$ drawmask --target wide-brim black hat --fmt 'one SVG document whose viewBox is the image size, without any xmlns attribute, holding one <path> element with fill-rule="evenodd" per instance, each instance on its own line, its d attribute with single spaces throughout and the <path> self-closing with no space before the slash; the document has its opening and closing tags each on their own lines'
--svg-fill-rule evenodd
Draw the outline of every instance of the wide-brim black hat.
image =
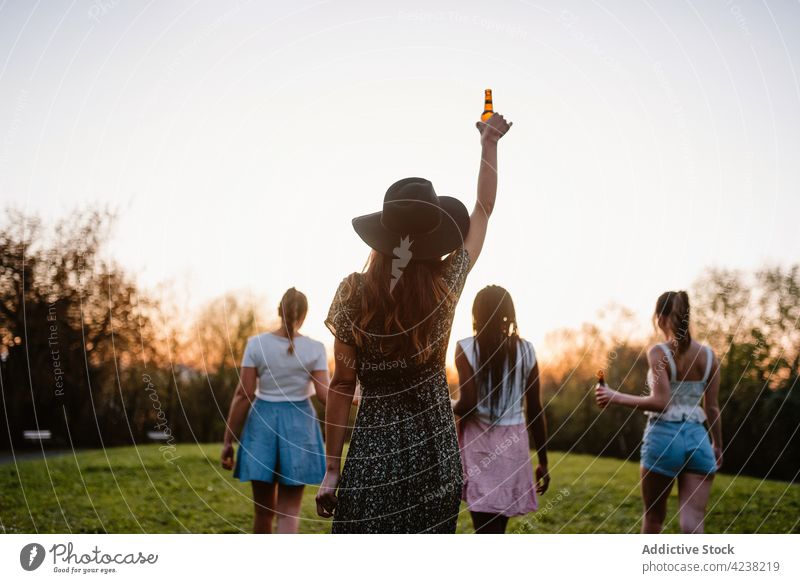
<svg viewBox="0 0 800 583">
<path fill-rule="evenodd" d="M 440 258 L 463 245 L 469 229 L 470 219 L 465 205 L 457 199 L 449 196 L 437 196 L 430 181 L 422 178 L 412 177 L 400 180 L 390 186 L 386 193 L 382 211 L 356 217 L 352 222 L 354 229 L 367 245 L 385 255 L 409 259 L 429 259 Z"/>
</svg>

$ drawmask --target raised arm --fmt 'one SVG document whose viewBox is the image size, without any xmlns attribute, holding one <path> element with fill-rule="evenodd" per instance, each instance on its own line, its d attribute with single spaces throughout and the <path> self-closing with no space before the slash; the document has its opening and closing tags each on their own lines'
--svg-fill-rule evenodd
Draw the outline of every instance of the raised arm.
<svg viewBox="0 0 800 583">
<path fill-rule="evenodd" d="M 637 396 L 613 390 L 607 386 L 598 384 L 595 390 L 597 403 L 601 408 L 610 404 L 614 404 L 645 411 L 663 412 L 668 407 L 670 399 L 670 388 L 668 374 L 666 370 L 666 358 L 661 348 L 652 346 L 648 353 L 648 364 L 654 375 L 654 384 L 649 395 L 645 396 Z"/>
<path fill-rule="evenodd" d="M 235 391 L 230 407 L 224 435 L 221 462 L 222 467 L 229 470 L 233 468 L 233 442 L 238 440 L 254 398 L 256 389 L 257 371 L 256 367 L 242 367 L 239 382 Z"/>
<path fill-rule="evenodd" d="M 336 492 L 341 474 L 341 457 L 351 406 L 356 385 L 357 358 L 355 348 L 336 339 L 334 343 L 334 350 L 336 366 L 327 396 L 325 427 L 326 455 L 326 473 L 316 497 L 317 509 L 318 514 L 323 517 L 331 517 L 337 504 Z"/>
<path fill-rule="evenodd" d="M 722 464 L 722 454 L 723 450 L 721 421 L 720 410 L 718 402 L 718 397 L 720 381 L 720 371 L 719 362 L 714 355 L 712 363 L 712 373 L 710 378 L 704 395 L 703 404 L 707 419 L 709 430 L 711 434 L 713 449 L 715 454 L 718 470 Z"/>
<path fill-rule="evenodd" d="M 477 122 L 476 125 L 481 135 L 481 160 L 478 178 L 477 197 L 475 206 L 471 214 L 469 232 L 464 242 L 464 246 L 470 257 L 470 266 L 474 265 L 482 249 L 486 234 L 489 219 L 495 206 L 498 178 L 497 148 L 499 139 L 508 131 L 513 122 L 507 122 L 502 115 L 495 113 L 485 122 Z"/>
</svg>

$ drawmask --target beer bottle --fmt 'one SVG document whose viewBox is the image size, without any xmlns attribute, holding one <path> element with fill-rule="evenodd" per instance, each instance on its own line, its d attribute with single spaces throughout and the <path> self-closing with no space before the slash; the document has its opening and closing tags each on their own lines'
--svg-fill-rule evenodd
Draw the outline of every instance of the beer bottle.
<svg viewBox="0 0 800 583">
<path fill-rule="evenodd" d="M 483 112 L 481 116 L 481 121 L 485 122 L 494 114 L 492 98 L 492 90 L 487 88 L 485 91 L 485 101 L 484 108 Z"/>
<path fill-rule="evenodd" d="M 599 369 L 596 376 L 598 381 L 598 385 L 602 386 L 606 386 L 605 380 L 604 371 L 603 369 Z M 605 406 L 601 406 L 601 408 L 605 408 Z"/>
</svg>

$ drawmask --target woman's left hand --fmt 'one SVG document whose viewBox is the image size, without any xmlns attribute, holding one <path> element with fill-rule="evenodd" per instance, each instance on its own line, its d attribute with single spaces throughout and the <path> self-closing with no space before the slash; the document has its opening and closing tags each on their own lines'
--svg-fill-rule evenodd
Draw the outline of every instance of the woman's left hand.
<svg viewBox="0 0 800 583">
<path fill-rule="evenodd" d="M 596 402 L 600 408 L 604 408 L 608 406 L 612 401 L 613 396 L 615 392 L 606 385 L 597 383 L 595 390 Z"/>
<path fill-rule="evenodd" d="M 232 443 L 224 443 L 220 457 L 222 467 L 227 470 L 232 470 L 234 463 L 234 449 Z"/>
</svg>

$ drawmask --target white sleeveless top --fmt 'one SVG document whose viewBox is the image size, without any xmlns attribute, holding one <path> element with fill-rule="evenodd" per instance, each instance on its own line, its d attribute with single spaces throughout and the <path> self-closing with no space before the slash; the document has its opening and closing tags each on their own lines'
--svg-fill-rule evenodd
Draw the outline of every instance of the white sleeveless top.
<svg viewBox="0 0 800 583">
<path fill-rule="evenodd" d="M 479 421 L 487 424 L 502 425 L 515 425 L 525 423 L 524 408 L 525 387 L 531 371 L 536 362 L 536 355 L 532 344 L 528 341 L 520 338 L 519 347 L 517 351 L 517 361 L 513 377 L 508 379 L 508 388 L 501 397 L 498 404 L 498 416 L 492 421 L 488 400 L 480 398 L 480 387 L 478 387 L 478 401 L 475 413 Z M 478 368 L 478 345 L 474 336 L 457 341 L 476 375 Z M 504 377 L 508 375 L 508 366 L 506 365 L 504 372 Z"/>
<path fill-rule="evenodd" d="M 702 380 L 688 381 L 677 381 L 677 370 L 671 349 L 667 343 L 658 344 L 666 355 L 670 370 L 669 375 L 671 395 L 667 409 L 662 412 L 649 411 L 645 413 L 653 420 L 657 419 L 667 421 L 685 421 L 701 423 L 706 420 L 706 414 L 701 404 L 710 374 L 713 361 L 713 354 L 709 346 L 703 346 L 706 353 L 707 361 L 704 375 Z M 654 372 L 650 368 L 647 375 L 647 383 L 648 387 L 651 391 L 655 382 Z"/>
</svg>

